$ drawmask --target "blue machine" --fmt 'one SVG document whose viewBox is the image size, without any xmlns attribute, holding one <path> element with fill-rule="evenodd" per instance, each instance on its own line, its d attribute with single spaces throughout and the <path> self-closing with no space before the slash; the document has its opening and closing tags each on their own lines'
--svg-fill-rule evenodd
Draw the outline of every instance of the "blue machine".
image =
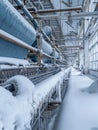
<svg viewBox="0 0 98 130">
<path fill-rule="evenodd" d="M 0 12 L 3 12 L 1 13 L 0 14 L 0 29 L 1 29 L 17 38 L 34 47 L 38 46 L 37 45 L 36 40 L 36 31 L 33 26 L 30 25 L 23 16 L 20 15 L 20 14 L 13 6 L 8 0 L 0 0 Z M 8 57 L 21 58 L 25 58 L 27 56 L 28 52 L 28 50 L 24 48 L 20 47 L 17 45 L 11 43 L 1 38 L 0 39 L 0 56 Z M 52 47 L 43 39 L 45 38 L 42 38 L 42 51 L 48 54 L 48 55 L 52 55 L 53 51 Z M 58 57 L 56 56 L 55 56 L 56 58 Z M 58 55 L 57 53 L 56 55 Z M 33 57 L 32 59 L 34 59 Z"/>
</svg>

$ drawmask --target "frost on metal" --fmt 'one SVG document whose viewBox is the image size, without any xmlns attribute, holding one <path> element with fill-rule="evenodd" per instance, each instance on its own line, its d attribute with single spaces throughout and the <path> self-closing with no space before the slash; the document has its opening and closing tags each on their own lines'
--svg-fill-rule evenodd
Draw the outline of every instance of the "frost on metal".
<svg viewBox="0 0 98 130">
<path fill-rule="evenodd" d="M 62 71 L 55 75 L 47 79 L 36 85 L 36 87 L 34 87 L 34 85 L 30 80 L 25 77 L 20 75 L 16 76 L 13 77 L 6 81 L 3 85 L 3 87 L 0 87 L 0 130 L 3 128 L 6 130 L 14 130 L 14 128 L 17 128 L 17 130 L 30 129 L 30 124 L 31 118 L 33 121 L 33 115 L 37 113 L 37 111 L 43 103 L 48 102 L 51 97 L 52 93 L 57 89 L 56 87 L 58 86 L 60 90 L 60 86 L 68 73 L 69 70 L 65 70 L 63 69 Z M 12 93 L 5 89 L 6 88 L 3 88 L 9 84 L 13 84 L 15 87 L 16 92 L 14 96 L 13 97 Z M 60 94 L 59 95 L 60 97 Z"/>
</svg>

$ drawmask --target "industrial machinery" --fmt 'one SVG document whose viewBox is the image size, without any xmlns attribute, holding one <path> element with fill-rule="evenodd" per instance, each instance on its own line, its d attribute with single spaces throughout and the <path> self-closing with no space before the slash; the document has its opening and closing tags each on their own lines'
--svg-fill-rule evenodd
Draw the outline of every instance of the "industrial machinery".
<svg viewBox="0 0 98 130">
<path fill-rule="evenodd" d="M 0 115 L 0 129 L 16 130 L 23 129 L 31 129 L 38 130 L 40 122 L 44 123 L 42 118 L 41 122 L 41 117 L 48 108 L 49 110 L 55 107 L 60 104 L 66 90 L 67 85 L 68 77 L 70 70 L 65 71 L 64 67 L 65 67 L 64 59 L 62 55 L 58 49 L 55 45 L 52 38 L 52 28 L 46 25 L 41 28 L 39 20 L 35 20 L 21 0 L 0 0 L 0 14 L 0 94 L 1 98 L 0 102 L 2 106 L 0 109 L 0 113 L 5 113 L 7 116 Z M 36 86 L 39 85 L 37 84 L 51 76 L 54 83 L 49 85 L 51 80 L 46 83 L 48 87 L 44 85 Z M 12 112 L 14 116 L 9 115 L 10 111 L 15 108 L 21 107 L 16 113 Z M 23 115 L 19 114 L 22 107 L 23 107 Z M 23 117 L 26 112 L 27 116 L 26 119 Z M 2 107 L 9 108 L 3 111 Z M 18 11 L 17 8 L 21 8 L 21 11 Z M 37 91 L 33 89 L 37 86 Z M 36 8 L 33 8 L 33 11 L 36 11 Z M 10 104 L 14 104 L 11 107 Z M 31 96 L 33 92 L 33 97 Z M 3 103 L 3 101 L 6 102 L 7 103 Z M 2 116 L 3 122 L 1 119 Z M 64 87 L 66 83 L 66 87 Z M 27 110 L 27 106 L 29 107 Z M 16 119 L 18 116 L 18 120 Z M 26 120 L 23 122 L 21 121 Z M 20 125 L 19 120 L 21 123 Z M 8 118 L 11 117 L 11 121 L 10 118 Z M 29 125 L 26 124 L 29 123 Z M 39 97 L 40 94 L 40 99 Z"/>
<path fill-rule="evenodd" d="M 23 4 L 23 9 L 26 15 L 30 17 L 31 18 L 30 20 L 33 25 L 32 25 L 22 16 L 21 15 L 13 6 L 8 0 L 1 0 L 0 3 L 0 10 L 1 14 L 0 12 L 0 32 L 1 32 L 0 37 L 0 42 L 3 44 L 0 44 L 0 56 L 10 57 L 17 58 L 27 58 L 28 50 L 32 51 L 31 50 L 27 48 L 29 47 L 24 47 L 24 44 L 30 47 L 34 47 L 38 49 L 37 52 L 37 53 L 41 53 L 41 50 L 44 54 L 45 53 L 50 56 L 52 56 L 56 59 L 59 59 L 59 55 L 57 51 L 55 50 L 53 50 L 52 45 L 44 39 L 44 37 L 48 37 L 51 33 L 51 29 L 48 27 L 47 26 L 45 27 L 40 31 L 39 32 L 40 28 L 39 26 L 36 22 L 33 17 L 28 11 Z M 16 0 L 16 3 L 20 5 L 21 4 L 22 6 L 22 2 L 20 0 Z M 34 61 L 36 61 L 35 58 L 37 58 L 32 56 L 34 56 L 34 54 L 31 56 L 30 54 L 30 57 L 32 57 L 34 58 L 30 58 Z M 20 44 L 16 42 L 23 42 L 23 44 L 20 43 Z M 3 13 L 2 10 L 3 10 L 4 10 Z M 36 24 L 36 28 L 35 26 Z M 33 51 L 31 52 L 33 53 Z"/>
</svg>

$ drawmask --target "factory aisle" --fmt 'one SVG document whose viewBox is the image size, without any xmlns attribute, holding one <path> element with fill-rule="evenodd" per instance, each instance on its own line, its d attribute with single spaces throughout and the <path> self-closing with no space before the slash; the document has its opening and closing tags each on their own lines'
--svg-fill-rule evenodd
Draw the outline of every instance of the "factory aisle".
<svg viewBox="0 0 98 130">
<path fill-rule="evenodd" d="M 81 91 L 88 87 L 93 83 L 93 80 L 84 75 L 83 75 L 78 71 L 74 69 L 72 69 L 71 76 L 69 82 L 69 89 L 61 106 L 56 119 L 53 130 L 98 130 L 98 93 L 95 93 L 91 94 L 85 91 Z"/>
</svg>

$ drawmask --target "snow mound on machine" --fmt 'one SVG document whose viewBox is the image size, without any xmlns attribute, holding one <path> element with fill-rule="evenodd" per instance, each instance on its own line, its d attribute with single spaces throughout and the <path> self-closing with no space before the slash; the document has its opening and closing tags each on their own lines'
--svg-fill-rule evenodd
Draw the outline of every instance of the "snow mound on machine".
<svg viewBox="0 0 98 130">
<path fill-rule="evenodd" d="M 26 77 L 22 76 L 18 75 L 20 76 L 15 76 L 6 81 L 3 85 L 14 84 L 15 88 L 17 88 L 17 91 L 16 96 L 13 96 L 12 93 L 5 89 L 6 88 L 0 87 L 0 98 L 1 96 L 0 101 L 0 130 L 3 128 L 6 130 L 12 130 L 16 127 L 18 129 L 23 129 L 28 128 L 28 129 L 30 128 L 30 124 L 32 109 L 32 96 L 34 88 L 34 86 L 32 82 L 28 79 Z"/>
</svg>

